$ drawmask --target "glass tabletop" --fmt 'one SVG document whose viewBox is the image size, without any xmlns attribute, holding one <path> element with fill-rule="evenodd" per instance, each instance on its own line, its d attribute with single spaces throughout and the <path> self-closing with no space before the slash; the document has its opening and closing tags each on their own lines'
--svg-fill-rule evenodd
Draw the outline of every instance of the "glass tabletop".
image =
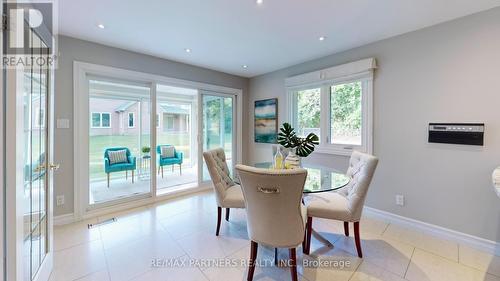
<svg viewBox="0 0 500 281">
<path fill-rule="evenodd" d="M 340 173 L 333 169 L 327 167 L 307 164 L 303 164 L 303 168 L 305 168 L 308 172 L 308 173 L 303 193 L 315 193 L 331 191 L 337 190 L 345 186 L 349 183 L 350 179 L 347 175 Z M 272 166 L 272 162 L 256 163 L 254 166 L 258 168 L 265 168 L 270 169 Z"/>
</svg>

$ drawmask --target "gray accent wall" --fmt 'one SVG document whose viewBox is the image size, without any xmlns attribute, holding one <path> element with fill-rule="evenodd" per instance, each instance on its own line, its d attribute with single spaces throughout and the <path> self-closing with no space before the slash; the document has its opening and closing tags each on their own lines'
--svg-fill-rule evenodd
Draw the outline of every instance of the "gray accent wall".
<svg viewBox="0 0 500 281">
<path fill-rule="evenodd" d="M 253 100 L 274 97 L 279 97 L 279 122 L 286 120 L 286 108 L 284 79 L 288 77 L 370 57 L 376 58 L 378 63 L 374 83 L 374 154 L 381 158 L 366 202 L 367 206 L 494 241 L 500 241 L 500 198 L 496 195 L 491 182 L 491 173 L 500 163 L 500 7 L 491 10 L 357 48 L 290 67 L 250 79 L 249 89 L 250 93 L 248 127 L 253 130 Z M 429 122 L 484 122 L 486 126 L 484 147 L 437 144 L 427 143 L 427 127 Z M 251 131 L 248 152 L 250 162 L 271 161 L 271 145 L 254 143 Z M 348 158 L 323 154 L 313 154 L 308 160 L 345 171 Z M 395 205 L 395 194 L 405 195 L 406 205 L 402 207 Z M 331 35 L 326 42 L 311 42 L 311 44 L 328 44 L 328 40 L 336 40 Z"/>
<path fill-rule="evenodd" d="M 54 203 L 57 195 L 65 195 L 65 204 L 61 206 L 54 206 L 54 212 L 55 216 L 73 213 L 74 202 L 73 169 L 73 151 L 78 148 L 73 148 L 73 135 L 74 131 L 73 124 L 73 62 L 78 61 L 91 63 L 175 78 L 235 88 L 243 90 L 243 105 L 248 104 L 248 79 L 211 70 L 155 57 L 115 48 L 77 39 L 65 36 L 59 36 L 59 55 L 58 68 L 55 74 L 55 118 L 68 118 L 71 125 L 69 129 L 55 129 L 54 162 L 61 164 L 59 169 L 54 175 Z M 247 122 L 243 124 L 243 147 L 247 146 L 248 133 Z M 243 115 L 245 121 L 247 117 L 246 105 Z M 246 156 L 244 152 L 241 159 L 246 160 Z"/>
</svg>

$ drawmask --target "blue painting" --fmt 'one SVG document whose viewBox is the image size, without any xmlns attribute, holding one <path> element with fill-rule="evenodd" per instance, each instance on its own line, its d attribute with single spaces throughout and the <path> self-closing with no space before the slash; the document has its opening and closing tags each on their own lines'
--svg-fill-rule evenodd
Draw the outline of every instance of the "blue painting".
<svg viewBox="0 0 500 281">
<path fill-rule="evenodd" d="M 255 142 L 260 143 L 277 143 L 278 123 L 277 109 L 278 103 L 278 99 L 276 98 L 271 99 L 255 101 L 254 122 L 254 128 Z"/>
</svg>

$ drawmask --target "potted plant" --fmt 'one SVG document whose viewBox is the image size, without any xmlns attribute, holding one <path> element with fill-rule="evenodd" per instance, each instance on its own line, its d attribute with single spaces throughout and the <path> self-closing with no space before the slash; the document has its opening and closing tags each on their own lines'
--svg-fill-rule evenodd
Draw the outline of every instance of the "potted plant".
<svg viewBox="0 0 500 281">
<path fill-rule="evenodd" d="M 314 150 L 315 146 L 319 144 L 319 138 L 315 133 L 310 133 L 304 138 L 298 137 L 295 132 L 294 128 L 288 123 L 284 123 L 280 129 L 277 140 L 278 140 L 278 143 L 286 148 L 290 148 L 290 152 L 285 160 L 285 168 L 293 168 L 300 167 L 301 157 L 306 157 L 310 155 Z"/>
<path fill-rule="evenodd" d="M 150 151 L 150 147 L 148 146 L 143 146 L 141 150 L 144 155 L 145 156 L 149 156 Z"/>
</svg>

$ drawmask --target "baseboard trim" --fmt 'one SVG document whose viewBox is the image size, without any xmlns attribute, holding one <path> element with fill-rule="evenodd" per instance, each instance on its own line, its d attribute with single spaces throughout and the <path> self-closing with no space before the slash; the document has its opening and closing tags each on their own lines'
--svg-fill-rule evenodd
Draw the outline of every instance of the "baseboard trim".
<svg viewBox="0 0 500 281">
<path fill-rule="evenodd" d="M 413 219 L 394 214 L 389 212 L 365 206 L 364 209 L 364 214 L 370 217 L 378 218 L 387 222 L 392 223 L 409 228 L 421 231 L 428 234 L 441 238 L 456 242 L 460 244 L 466 245 L 479 250 L 500 256 L 500 242 L 497 242 L 479 237 L 457 231 L 439 226 Z"/>
<path fill-rule="evenodd" d="M 68 213 L 70 214 L 66 214 L 57 216 L 54 217 L 54 222 L 52 223 L 56 226 L 58 226 L 72 223 L 76 221 L 74 213 Z"/>
</svg>

